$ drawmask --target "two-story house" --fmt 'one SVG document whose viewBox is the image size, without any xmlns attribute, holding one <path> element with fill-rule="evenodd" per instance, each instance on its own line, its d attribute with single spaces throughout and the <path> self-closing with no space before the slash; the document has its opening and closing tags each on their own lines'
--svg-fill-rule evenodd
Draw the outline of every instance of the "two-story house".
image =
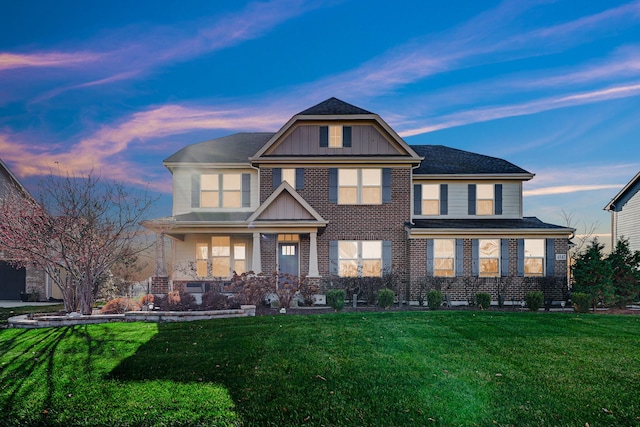
<svg viewBox="0 0 640 427">
<path fill-rule="evenodd" d="M 620 190 L 621 191 L 603 208 L 611 213 L 611 248 L 613 249 L 621 238 L 629 239 L 629 246 L 632 251 L 640 250 L 640 172 Z"/>
<path fill-rule="evenodd" d="M 574 230 L 541 222 L 536 218 L 522 216 L 522 183 L 534 175 L 504 160 L 440 146 L 424 145 L 410 146 L 378 115 L 333 98 L 294 115 L 277 133 L 240 133 L 187 146 L 163 161 L 173 176 L 173 216 L 144 222 L 147 227 L 174 240 L 172 257 L 174 266 L 172 278 L 164 277 L 162 238 L 158 238 L 157 263 L 154 292 L 181 289 L 248 271 L 288 273 L 320 281 L 332 277 L 377 276 L 396 271 L 406 284 L 405 299 L 414 301 L 426 282 L 435 284 L 454 301 L 468 301 L 470 288 L 521 300 L 526 290 L 540 288 L 540 283 L 526 279 L 552 276 L 558 284 L 552 298 L 560 300 L 566 287 L 568 239 Z"/>
</svg>

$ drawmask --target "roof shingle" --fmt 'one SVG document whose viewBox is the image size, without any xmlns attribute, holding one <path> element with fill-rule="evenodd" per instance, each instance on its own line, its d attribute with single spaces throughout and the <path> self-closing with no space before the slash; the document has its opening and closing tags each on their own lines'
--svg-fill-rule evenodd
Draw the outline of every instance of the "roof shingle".
<svg viewBox="0 0 640 427">
<path fill-rule="evenodd" d="M 413 172 L 418 175 L 441 174 L 529 174 L 531 173 L 505 160 L 439 145 L 411 145 L 411 147 L 416 153 L 424 158 L 420 166 Z"/>
<path fill-rule="evenodd" d="M 297 114 L 298 115 L 348 115 L 373 114 L 373 113 L 333 97 L 332 97 Z"/>
</svg>

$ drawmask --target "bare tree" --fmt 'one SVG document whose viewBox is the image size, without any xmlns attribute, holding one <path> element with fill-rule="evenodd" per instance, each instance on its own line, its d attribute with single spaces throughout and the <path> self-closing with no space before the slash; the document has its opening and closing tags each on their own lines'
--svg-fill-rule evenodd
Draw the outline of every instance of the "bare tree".
<svg viewBox="0 0 640 427">
<path fill-rule="evenodd" d="M 59 177 L 51 173 L 40 182 L 38 201 L 14 188 L 10 188 L 0 204 L 0 248 L 8 253 L 14 265 L 21 266 L 31 263 L 43 269 L 61 290 L 66 310 L 90 314 L 103 277 L 115 265 L 134 258 L 139 253 L 146 249 L 139 222 L 150 209 L 156 200 L 145 191 L 130 191 L 122 183 L 103 181 L 92 172 L 85 176 L 78 177 L 70 175 Z"/>
<path fill-rule="evenodd" d="M 582 233 L 574 235 L 574 246 L 570 248 L 570 257 L 574 260 L 583 250 L 590 241 L 592 241 L 600 224 L 597 221 L 589 226 L 585 223 L 582 223 Z M 572 212 L 568 212 L 562 209 L 560 215 L 565 226 L 571 228 L 578 230 L 578 222 Z"/>
</svg>

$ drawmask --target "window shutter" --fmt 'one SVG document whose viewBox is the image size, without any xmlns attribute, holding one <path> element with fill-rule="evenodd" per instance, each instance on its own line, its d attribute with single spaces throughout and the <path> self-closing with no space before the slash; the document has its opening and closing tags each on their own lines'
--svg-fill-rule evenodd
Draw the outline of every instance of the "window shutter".
<svg viewBox="0 0 640 427">
<path fill-rule="evenodd" d="M 383 274 L 388 274 L 392 272 L 392 241 L 388 240 L 383 241 L 382 254 L 382 260 Z"/>
<path fill-rule="evenodd" d="M 464 276 L 464 239 L 455 239 L 455 264 L 456 262 L 455 270 L 455 274 L 457 277 Z"/>
<path fill-rule="evenodd" d="M 422 185 L 420 184 L 414 184 L 414 215 L 421 215 L 422 213 Z"/>
<path fill-rule="evenodd" d="M 509 239 L 501 239 L 501 275 L 505 277 L 509 275 Z"/>
<path fill-rule="evenodd" d="M 494 192 L 495 204 L 495 215 L 502 215 L 503 211 L 502 206 L 502 195 L 503 185 L 501 184 L 495 184 Z"/>
<path fill-rule="evenodd" d="M 547 239 L 546 242 L 546 276 L 550 277 L 554 276 L 555 271 L 555 239 Z"/>
<path fill-rule="evenodd" d="M 191 177 L 191 207 L 193 208 L 200 207 L 200 174 L 193 174 Z"/>
<path fill-rule="evenodd" d="M 382 203 L 391 203 L 392 199 L 391 182 L 391 168 L 382 168 Z"/>
<path fill-rule="evenodd" d="M 304 168 L 296 168 L 295 173 L 296 186 L 295 190 L 303 190 L 304 188 Z"/>
<path fill-rule="evenodd" d="M 320 147 L 328 147 L 328 126 L 320 126 L 319 131 L 319 135 Z"/>
<path fill-rule="evenodd" d="M 472 275 L 475 276 L 479 276 L 479 240 L 477 239 L 472 239 Z"/>
<path fill-rule="evenodd" d="M 250 194 L 250 174 L 244 173 L 242 175 L 242 207 L 250 207 L 251 203 Z"/>
<path fill-rule="evenodd" d="M 448 184 L 441 184 L 440 187 L 440 215 L 448 215 Z"/>
<path fill-rule="evenodd" d="M 338 168 L 329 168 L 329 203 L 338 203 Z"/>
<path fill-rule="evenodd" d="M 517 239 L 517 274 L 520 278 L 524 276 L 524 239 Z"/>
<path fill-rule="evenodd" d="M 434 240 L 432 239 L 427 239 L 426 243 L 427 245 L 427 257 L 426 264 L 427 276 L 433 276 L 434 274 Z"/>
<path fill-rule="evenodd" d="M 330 264 L 329 268 L 330 272 L 330 275 L 334 276 L 338 276 L 339 270 L 338 241 L 333 240 L 329 242 L 329 260 Z"/>
<path fill-rule="evenodd" d="M 343 126 L 343 139 L 342 144 L 343 142 L 343 147 L 352 147 L 352 130 L 351 126 Z"/>
<path fill-rule="evenodd" d="M 272 174 L 273 180 L 272 178 L 273 184 L 273 189 L 277 188 L 281 183 L 282 181 L 282 169 L 280 168 L 273 168 L 272 170 Z"/>
<path fill-rule="evenodd" d="M 468 215 L 476 215 L 476 185 L 474 184 L 469 184 L 468 187 Z"/>
</svg>

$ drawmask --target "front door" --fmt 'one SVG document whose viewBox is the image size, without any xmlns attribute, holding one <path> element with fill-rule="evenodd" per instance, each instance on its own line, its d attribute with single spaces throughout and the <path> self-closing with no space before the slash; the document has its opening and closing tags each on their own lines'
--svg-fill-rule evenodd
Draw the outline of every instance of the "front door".
<svg viewBox="0 0 640 427">
<path fill-rule="evenodd" d="M 299 243 L 287 242 L 280 242 L 278 245 L 278 261 L 279 283 L 290 283 L 299 276 L 299 257 L 298 253 L 299 247 Z"/>
</svg>

